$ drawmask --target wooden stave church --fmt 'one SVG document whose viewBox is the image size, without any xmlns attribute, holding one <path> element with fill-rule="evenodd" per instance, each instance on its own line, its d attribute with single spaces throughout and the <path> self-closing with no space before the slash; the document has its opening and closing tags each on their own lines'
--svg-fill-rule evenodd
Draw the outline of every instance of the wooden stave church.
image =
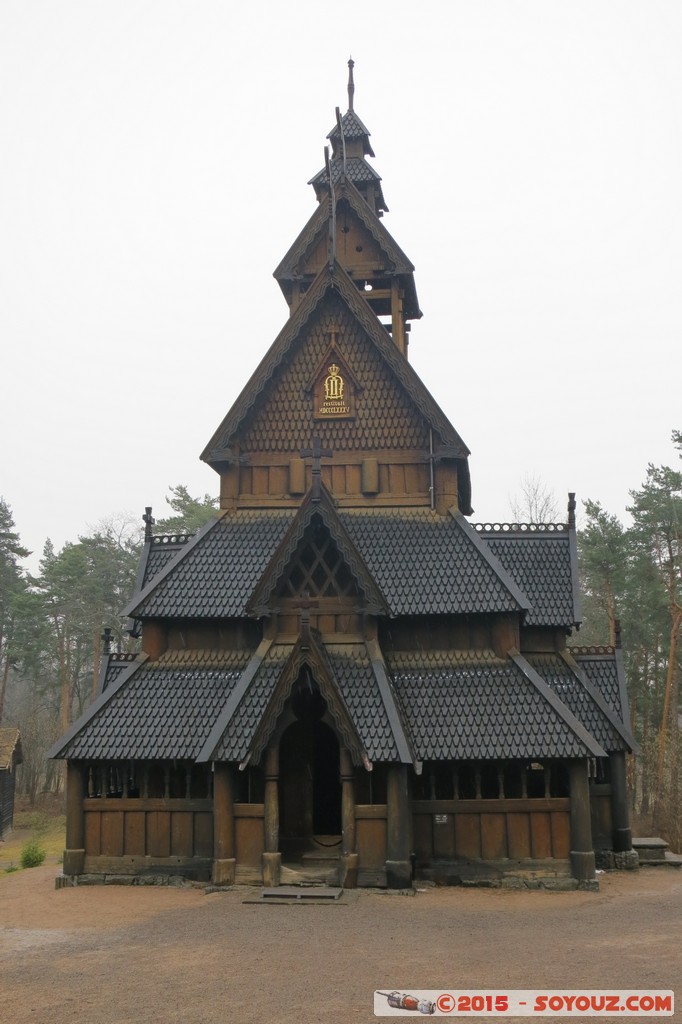
<svg viewBox="0 0 682 1024">
<path fill-rule="evenodd" d="M 353 63 L 349 61 L 348 110 L 329 134 L 332 156 L 312 180 L 319 205 L 275 272 L 291 315 L 201 456 L 220 476 L 220 512 L 193 536 L 155 536 L 149 508 L 136 592 L 125 610 L 132 634 L 142 639 L 139 655 L 104 653 L 97 698 L 49 753 L 67 761 L 67 830 L 64 875 L 180 875 L 224 884 L 323 879 L 345 885 L 409 886 L 415 877 L 454 880 L 473 870 L 566 876 L 591 886 L 597 862 L 626 864 L 632 856 L 626 785 L 626 754 L 633 749 L 620 647 L 585 648 L 566 645 L 579 623 L 575 502 L 570 495 L 567 524 L 473 525 L 467 447 L 406 359 L 410 321 L 420 317 L 413 266 L 382 224 L 386 206 L 367 131 L 354 109 Z"/>
</svg>

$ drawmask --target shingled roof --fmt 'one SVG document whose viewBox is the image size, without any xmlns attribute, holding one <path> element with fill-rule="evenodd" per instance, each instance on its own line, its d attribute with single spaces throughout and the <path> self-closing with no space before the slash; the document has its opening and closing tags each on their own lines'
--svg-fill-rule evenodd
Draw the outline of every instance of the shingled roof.
<svg viewBox="0 0 682 1024">
<path fill-rule="evenodd" d="M 604 756 L 604 751 L 560 700 L 553 699 L 510 658 L 502 659 L 489 652 L 422 651 L 386 654 L 386 661 L 410 731 L 415 752 L 419 760 L 476 759 Z"/>
<path fill-rule="evenodd" d="M 633 749 L 635 743 L 623 723 L 608 706 L 599 692 L 589 682 L 576 666 L 577 672 L 573 667 L 570 659 L 563 658 L 558 654 L 527 654 L 526 659 L 534 667 L 562 701 L 585 726 L 600 744 L 608 753 Z"/>
<path fill-rule="evenodd" d="M 295 515 L 294 509 L 264 511 L 238 510 L 223 513 L 197 534 L 184 548 L 124 609 L 123 614 L 140 618 L 156 618 L 171 617 L 192 619 L 237 617 L 245 614 L 246 603 L 272 555 Z"/>
<path fill-rule="evenodd" d="M 479 540 L 463 518 L 457 514 L 442 516 L 427 508 L 389 509 L 364 510 L 344 509 L 338 512 L 339 517 L 388 602 L 392 615 L 443 614 L 465 614 L 520 611 L 528 607 L 529 601 L 510 576 Z"/>
<path fill-rule="evenodd" d="M 585 675 L 589 682 L 599 693 L 612 713 L 630 730 L 631 727 L 626 685 L 626 677 L 620 648 L 604 647 L 577 647 L 569 646 L 563 656 L 581 672 Z"/>
<path fill-rule="evenodd" d="M 202 533 L 184 545 L 135 597 L 123 613 L 143 618 L 222 618 L 263 613 L 313 513 L 322 517 L 361 589 L 368 607 L 392 616 L 432 614 L 478 614 L 500 612 L 523 612 L 525 625 L 545 625 L 568 628 L 573 624 L 573 559 L 569 531 L 560 528 L 550 533 L 498 537 L 477 531 L 456 511 L 444 517 L 427 508 L 336 509 L 325 490 L 317 505 L 308 498 L 298 510 L 238 510 L 222 514 Z M 613 669 L 588 659 L 586 672 L 601 672 L 607 683 Z M 620 716 L 618 678 L 613 677 L 611 704 Z"/>
<path fill-rule="evenodd" d="M 342 116 L 341 124 L 345 140 L 359 139 L 363 140 L 365 155 L 373 157 L 375 156 L 369 141 L 370 132 L 363 123 L 354 110 L 350 109 Z M 340 142 L 341 136 L 338 124 L 335 124 L 331 131 L 327 134 L 327 138 L 334 142 Z"/>
<path fill-rule="evenodd" d="M 250 651 L 169 651 L 156 661 L 147 661 L 143 655 L 118 677 L 116 682 L 102 694 L 47 754 L 51 757 L 113 760 L 126 759 L 196 759 L 231 690 L 235 687 L 250 657 Z"/>
<path fill-rule="evenodd" d="M 487 543 L 488 547 L 525 593 L 532 595 L 531 605 L 524 623 L 529 626 L 559 625 L 570 628 L 579 622 L 580 613 L 577 586 L 577 553 L 574 530 L 563 524 L 542 527 L 528 526 L 505 526 L 489 527 L 473 523 L 473 527 Z"/>
<path fill-rule="evenodd" d="M 145 545 L 145 550 L 143 554 L 143 573 L 139 590 L 144 589 L 185 547 L 192 538 L 193 534 L 175 534 L 173 535 L 154 535 Z"/>
</svg>

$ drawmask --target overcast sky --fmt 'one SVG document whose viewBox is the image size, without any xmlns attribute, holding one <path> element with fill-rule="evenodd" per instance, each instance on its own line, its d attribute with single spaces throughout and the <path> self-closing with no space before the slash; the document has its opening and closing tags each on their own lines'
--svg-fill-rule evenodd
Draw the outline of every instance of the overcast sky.
<svg viewBox="0 0 682 1024">
<path fill-rule="evenodd" d="M 630 488 L 640 485 L 648 462 L 674 463 L 670 432 L 682 426 L 682 58 L 682 4 L 677 0 L 438 0 L 332 4 L 183 0 L 4 0 L 0 5 L 0 325 L 1 336 L 0 485 L 25 544 L 39 553 L 48 535 L 58 547 L 115 513 L 140 514 L 148 503 L 162 516 L 168 485 L 184 482 L 193 493 L 217 492 L 218 478 L 197 457 L 287 318 L 287 306 L 271 273 L 315 208 L 314 191 L 305 183 L 323 165 L 323 146 L 337 105 L 346 110 L 347 58 L 355 58 L 355 109 L 369 129 L 388 207 L 385 225 L 413 262 L 423 319 L 412 326 L 410 360 L 470 448 L 475 520 L 506 521 L 523 477 L 536 476 L 564 505 L 569 489 L 623 516 Z"/>
</svg>

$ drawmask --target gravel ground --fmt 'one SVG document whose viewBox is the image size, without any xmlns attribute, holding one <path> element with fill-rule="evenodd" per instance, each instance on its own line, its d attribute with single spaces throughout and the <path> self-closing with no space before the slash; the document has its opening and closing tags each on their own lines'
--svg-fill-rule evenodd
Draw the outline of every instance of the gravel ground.
<svg viewBox="0 0 682 1024">
<path fill-rule="evenodd" d="M 0 876 L 0 1023 L 5 1024 L 246 1024 L 340 1024 L 373 1022 L 373 989 L 618 988 L 673 988 L 682 1001 L 682 872 L 666 868 L 600 876 L 600 893 L 562 893 L 430 888 L 413 896 L 364 891 L 346 892 L 340 905 L 262 906 L 243 902 L 259 893 L 243 889 L 207 894 L 193 888 L 97 887 L 54 890 L 55 867 L 44 867 Z M 682 1004 L 673 1019 L 682 1023 Z"/>
</svg>

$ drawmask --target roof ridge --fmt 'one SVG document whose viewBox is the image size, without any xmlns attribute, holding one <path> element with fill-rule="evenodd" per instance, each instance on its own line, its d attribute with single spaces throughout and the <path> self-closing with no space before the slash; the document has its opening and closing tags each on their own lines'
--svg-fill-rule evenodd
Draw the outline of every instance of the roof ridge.
<svg viewBox="0 0 682 1024">
<path fill-rule="evenodd" d="M 540 533 L 569 532 L 570 527 L 569 523 L 505 523 L 472 522 L 468 523 L 477 533 L 487 533 L 513 535 L 530 535 Z"/>
<path fill-rule="evenodd" d="M 527 611 L 532 607 L 530 600 L 507 571 L 485 542 L 472 528 L 462 513 L 458 509 L 450 508 L 450 514 L 460 528 L 487 562 L 489 566 L 496 574 L 503 585 L 518 604 L 522 610 Z"/>
<path fill-rule="evenodd" d="M 599 690 L 591 681 L 569 652 L 558 652 L 560 660 L 567 666 L 575 677 L 584 687 L 634 753 L 638 751 L 638 745 L 627 726 L 622 720 L 610 707 Z"/>
</svg>

